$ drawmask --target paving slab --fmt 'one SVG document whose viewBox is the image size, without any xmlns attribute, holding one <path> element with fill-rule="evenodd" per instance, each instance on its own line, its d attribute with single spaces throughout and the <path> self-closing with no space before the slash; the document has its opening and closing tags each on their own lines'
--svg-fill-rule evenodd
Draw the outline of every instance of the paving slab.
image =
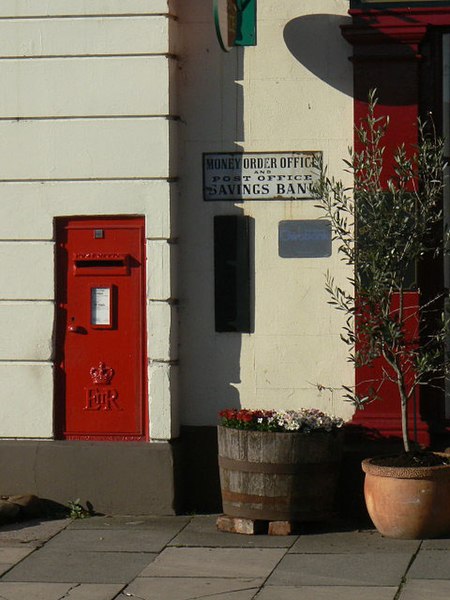
<svg viewBox="0 0 450 600">
<path fill-rule="evenodd" d="M 24 544 L 34 547 L 38 547 L 67 527 L 71 523 L 71 519 L 57 519 L 55 520 L 32 520 L 20 523 L 4 525 L 0 527 L 0 547 L 5 546 L 19 546 L 23 547 Z"/>
<path fill-rule="evenodd" d="M 34 548 L 24 547 L 5 547 L 0 547 L 0 564 L 14 564 L 19 562 L 22 560 L 32 552 L 34 551 Z"/>
<path fill-rule="evenodd" d="M 438 538 L 440 539 L 435 539 L 423 540 L 421 548 L 424 550 L 441 550 L 450 551 L 450 538 Z"/>
<path fill-rule="evenodd" d="M 291 553 L 363 553 L 371 552 L 392 553 L 406 553 L 415 554 L 419 547 L 421 542 L 414 540 L 396 540 L 385 538 L 379 534 L 376 530 L 354 530 L 354 531 L 328 532 L 304 535 L 300 535 L 289 551 Z"/>
<path fill-rule="evenodd" d="M 172 532 L 173 536 L 191 521 L 192 516 L 129 516 L 125 515 L 115 516 L 107 515 L 105 516 L 93 516 L 88 518 L 72 520 L 69 525 L 69 529 L 114 529 L 137 530 L 148 529 L 158 531 L 164 530 Z"/>
<path fill-rule="evenodd" d="M 63 548 L 57 548 L 51 549 L 44 546 L 25 559 L 2 577 L 0 581 L 17 582 L 96 583 L 128 583 L 142 571 L 157 555 L 150 553 L 128 552 L 114 552 L 68 551 Z"/>
<path fill-rule="evenodd" d="M 277 548 L 188 548 L 168 547 L 153 562 L 140 573 L 141 577 L 194 577 L 225 578 L 263 578 L 267 577 L 285 554 L 285 550 Z"/>
<path fill-rule="evenodd" d="M 11 547 L 4 547 L 0 547 L 0 577 L 15 567 L 15 565 L 21 561 L 25 558 L 36 549 L 28 546 L 22 547 L 13 546 Z"/>
<path fill-rule="evenodd" d="M 298 536 L 246 535 L 219 531 L 216 526 L 217 515 L 211 516 L 209 515 L 205 516 L 195 516 L 177 536 L 171 541 L 170 545 L 177 546 L 200 547 L 256 547 L 269 548 L 276 547 L 289 548 L 296 540 Z"/>
<path fill-rule="evenodd" d="M 8 583 L 0 582 L 0 598 L 3 600 L 102 600 L 114 600 L 124 585 L 118 584 L 79 584 L 43 583 Z"/>
<path fill-rule="evenodd" d="M 227 592 L 217 597 L 217 600 L 251 600 L 256 599 L 256 590 L 239 590 L 241 591 Z M 167 596 L 165 591 L 165 595 L 157 597 L 153 596 L 147 596 L 134 598 L 122 593 L 113 600 L 172 600 L 172 596 Z M 216 600 L 216 596 L 207 596 L 204 600 Z M 200 600 L 199 597 L 195 597 L 195 600 Z M 178 599 L 178 596 L 174 597 Z"/>
<path fill-rule="evenodd" d="M 260 579 L 238 578 L 199 578 L 191 577 L 163 578 L 157 577 L 145 578 L 139 577 L 124 590 L 123 597 L 151 600 L 159 599 L 164 600 L 196 600 L 200 598 L 208 598 L 217 597 L 221 600 L 228 598 L 235 600 L 242 598 L 244 600 L 251 599 L 259 590 L 264 580 Z"/>
<path fill-rule="evenodd" d="M 421 550 L 417 556 L 408 573 L 408 579 L 433 579 L 450 580 L 450 552 L 446 552 L 437 550 Z"/>
<path fill-rule="evenodd" d="M 271 586 L 263 589 L 257 597 L 260 600 L 394 600 L 397 591 L 397 587 L 373 587 L 367 588 L 354 586 L 326 587 L 311 586 L 293 587 L 275 587 Z"/>
<path fill-rule="evenodd" d="M 384 587 L 399 586 L 412 556 L 408 553 L 390 553 L 386 554 L 378 553 L 352 554 L 288 554 L 283 559 L 269 579 L 266 585 L 287 586 L 373 586 Z"/>
<path fill-rule="evenodd" d="M 110 530 L 104 529 L 67 529 L 55 537 L 46 544 L 47 549 L 56 549 L 61 548 L 75 552 L 80 552 L 88 550 L 98 552 L 146 552 L 157 553 L 161 551 L 173 537 L 173 533 L 164 530 L 156 531 L 148 529 L 136 529 L 132 530 L 128 529 L 121 530 L 115 529 Z"/>
<path fill-rule="evenodd" d="M 437 600 L 448 600 L 450 597 L 450 580 L 408 580 L 402 590 L 398 600 L 424 600 L 428 599 Z"/>
<path fill-rule="evenodd" d="M 12 568 L 13 565 L 7 563 L 5 564 L 1 564 L 0 562 L 0 577 Z"/>
</svg>

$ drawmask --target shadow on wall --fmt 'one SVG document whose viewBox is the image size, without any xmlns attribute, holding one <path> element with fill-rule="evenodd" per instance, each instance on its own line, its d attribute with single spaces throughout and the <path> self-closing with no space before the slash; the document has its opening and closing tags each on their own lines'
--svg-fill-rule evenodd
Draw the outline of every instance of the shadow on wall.
<svg viewBox="0 0 450 600">
<path fill-rule="evenodd" d="M 178 206 L 179 238 L 179 306 L 181 439 L 175 443 L 181 446 L 178 469 L 180 497 L 184 510 L 202 512 L 220 510 L 220 490 L 218 482 L 216 427 L 219 411 L 227 407 L 238 407 L 241 401 L 237 387 L 241 382 L 241 347 L 243 333 L 253 329 L 254 301 L 254 233 L 253 222 L 244 215 L 242 200 L 231 193 L 220 199 L 204 200 L 202 173 L 204 154 L 241 153 L 244 136 L 243 108 L 244 48 L 233 48 L 228 54 L 222 51 L 216 38 L 210 1 L 194 0 L 180 4 L 179 25 L 182 29 L 184 46 L 179 65 L 178 89 L 180 117 L 180 138 L 178 162 L 181 201 Z M 244 295 L 250 314 L 250 322 L 242 326 Z"/>
<path fill-rule="evenodd" d="M 243 120 L 244 100 L 243 87 L 238 83 L 244 79 L 244 48 L 233 48 L 229 54 L 216 49 L 215 53 L 220 69 L 220 117 L 209 125 L 208 138 L 213 134 L 214 139 L 205 140 L 204 148 L 207 156 L 215 156 L 218 163 L 216 188 L 219 192 L 217 200 L 205 193 L 205 183 L 201 209 L 207 220 L 207 236 L 212 235 L 211 243 L 206 243 L 202 250 L 209 248 L 214 270 L 202 274 L 207 277 L 208 293 L 205 301 L 213 304 L 213 311 L 209 310 L 200 315 L 202 323 L 197 332 L 199 345 L 195 354 L 197 378 L 195 384 L 210 390 L 208 398 L 204 398 L 202 410 L 208 414 L 209 424 L 215 424 L 220 410 L 227 407 L 239 407 L 242 401 L 235 386 L 241 383 L 241 352 L 242 334 L 252 332 L 254 327 L 254 220 L 244 214 L 240 189 L 242 181 L 241 170 L 223 165 L 236 163 L 243 149 L 241 143 L 244 139 L 244 124 Z M 208 95 L 201 100 L 205 104 L 214 103 L 214 98 Z M 204 105 L 205 113 L 210 113 L 210 107 Z M 203 111 L 199 104 L 198 110 Z"/>
<path fill-rule="evenodd" d="M 288 22 L 284 29 L 283 35 L 286 46 L 294 57 L 300 63 L 314 75 L 335 89 L 349 96 L 353 94 L 352 80 L 347 75 L 348 67 L 345 61 L 336 61 L 336 51 L 344 47 L 341 31 L 341 26 L 351 24 L 351 18 L 347 16 L 342 16 L 330 14 L 314 14 L 299 17 Z M 349 57 L 353 48 L 349 45 L 347 55 Z M 339 68 L 339 63 L 343 63 L 343 68 Z"/>
<path fill-rule="evenodd" d="M 178 167 L 182 201 L 178 205 L 180 229 L 179 245 L 180 339 L 181 412 L 183 424 L 203 426 L 216 424 L 218 410 L 239 403 L 239 394 L 234 386 L 240 383 L 241 332 L 239 326 L 233 327 L 233 310 L 237 308 L 241 287 L 239 262 L 241 255 L 239 218 L 243 217 L 242 204 L 229 198 L 217 201 L 204 199 L 202 175 L 203 155 L 238 152 L 244 134 L 243 117 L 243 94 L 240 82 L 243 77 L 243 50 L 234 49 L 228 53 L 222 52 L 216 39 L 210 3 L 207 10 L 201 2 L 194 2 L 198 14 L 194 22 L 187 6 L 180 7 L 180 22 L 184 30 L 185 47 L 179 69 L 180 144 Z"/>
<path fill-rule="evenodd" d="M 372 44 L 367 50 L 363 49 L 361 58 L 353 55 L 353 47 L 347 45 L 347 58 L 353 57 L 354 80 L 360 84 L 354 89 L 352 79 L 337 66 L 341 64 L 347 70 L 346 61 L 336 61 L 336 52 L 345 47 L 342 42 L 344 38 L 351 41 L 354 35 L 358 35 L 359 27 L 367 28 L 373 32 L 374 42 L 380 53 L 383 44 L 392 45 L 392 39 L 381 31 L 377 17 L 369 13 L 361 16 L 353 23 L 351 17 L 328 14 L 307 15 L 291 20 L 284 29 L 284 39 L 287 47 L 296 60 L 317 77 L 335 89 L 359 101 L 367 103 L 367 89 L 377 89 L 379 104 L 399 107 L 411 104 L 411 95 L 416 81 L 409 76 L 407 68 L 403 80 L 399 81 L 397 66 L 398 61 L 416 60 L 418 49 L 405 43 L 397 44 L 395 53 L 397 60 L 371 61 L 371 68 L 367 70 L 366 51 L 370 56 L 374 53 Z M 354 34 L 352 30 L 352 23 L 357 26 Z M 327 51 L 323 51 L 323 45 L 327 45 Z M 395 74 L 390 76 L 391 71 Z M 410 19 L 412 25 L 414 20 Z M 386 84 L 391 81 L 391 85 Z"/>
</svg>

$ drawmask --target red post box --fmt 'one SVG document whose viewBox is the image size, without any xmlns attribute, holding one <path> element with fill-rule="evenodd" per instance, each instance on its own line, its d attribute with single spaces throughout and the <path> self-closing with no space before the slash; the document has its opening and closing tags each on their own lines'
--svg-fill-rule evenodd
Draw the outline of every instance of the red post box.
<svg viewBox="0 0 450 600">
<path fill-rule="evenodd" d="M 143 219 L 136 218 L 124 219 L 60 219 L 57 224 L 57 303 L 56 386 L 55 395 L 57 436 L 66 439 L 132 440 L 146 439 L 146 388 L 145 367 L 146 363 L 145 340 L 145 240 Z"/>
</svg>

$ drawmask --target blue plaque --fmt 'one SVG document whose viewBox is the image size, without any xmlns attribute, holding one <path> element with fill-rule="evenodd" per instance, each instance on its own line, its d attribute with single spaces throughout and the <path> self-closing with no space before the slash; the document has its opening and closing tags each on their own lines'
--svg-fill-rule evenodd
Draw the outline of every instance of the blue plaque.
<svg viewBox="0 0 450 600">
<path fill-rule="evenodd" d="M 330 221 L 326 220 L 290 220 L 279 222 L 279 256 L 283 258 L 319 258 L 332 256 L 332 237 Z"/>
</svg>

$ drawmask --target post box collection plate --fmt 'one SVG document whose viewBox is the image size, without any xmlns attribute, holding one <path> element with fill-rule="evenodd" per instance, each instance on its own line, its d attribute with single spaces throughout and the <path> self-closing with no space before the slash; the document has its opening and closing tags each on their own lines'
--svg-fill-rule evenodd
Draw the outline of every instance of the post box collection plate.
<svg viewBox="0 0 450 600">
<path fill-rule="evenodd" d="M 112 287 L 93 287 L 91 290 L 91 326 L 101 326 L 112 327 L 112 306 L 111 297 Z"/>
</svg>

